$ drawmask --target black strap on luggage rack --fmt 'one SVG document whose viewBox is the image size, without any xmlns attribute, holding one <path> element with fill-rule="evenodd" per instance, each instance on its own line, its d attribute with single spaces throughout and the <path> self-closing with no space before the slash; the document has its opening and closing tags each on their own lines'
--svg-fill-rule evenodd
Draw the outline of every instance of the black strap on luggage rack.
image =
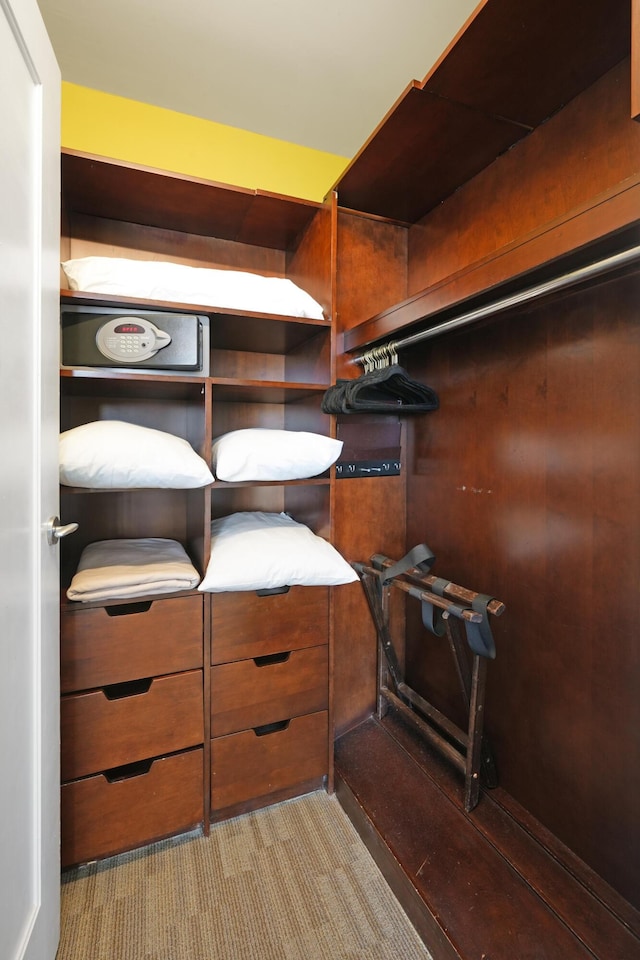
<svg viewBox="0 0 640 960">
<path fill-rule="evenodd" d="M 500 616 L 506 608 L 502 602 L 430 574 L 435 557 L 425 544 L 420 544 L 397 562 L 379 554 L 372 556 L 369 563 L 355 562 L 351 565 L 359 575 L 376 630 L 380 652 L 378 676 L 378 713 L 383 716 L 389 703 L 406 719 L 465 776 L 464 807 L 468 813 L 477 805 L 481 783 L 489 788 L 497 786 L 497 775 L 493 756 L 483 730 L 487 660 L 495 658 L 496 652 L 488 616 Z M 407 684 L 391 635 L 389 623 L 389 596 L 394 587 L 421 601 L 423 625 L 437 637 L 446 637 L 452 654 L 468 714 L 468 726 L 464 731 Z M 472 651 L 470 662 L 467 647 Z"/>
</svg>

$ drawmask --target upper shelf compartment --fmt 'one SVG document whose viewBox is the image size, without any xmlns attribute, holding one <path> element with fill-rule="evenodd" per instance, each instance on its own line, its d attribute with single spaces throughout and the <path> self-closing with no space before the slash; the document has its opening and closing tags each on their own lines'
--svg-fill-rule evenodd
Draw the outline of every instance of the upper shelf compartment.
<svg viewBox="0 0 640 960">
<path fill-rule="evenodd" d="M 66 150 L 62 154 L 62 188 L 67 216 L 80 215 L 103 218 L 202 236 L 214 235 L 220 239 L 280 250 L 290 250 L 312 221 L 320 206 L 310 201 L 295 199 L 261 191 L 229 186 L 118 161 Z"/>
<path fill-rule="evenodd" d="M 61 294 L 62 303 L 117 309 L 125 307 L 147 310 L 208 314 L 213 322 L 210 333 L 212 349 L 227 349 L 244 350 L 249 343 L 256 352 L 287 354 L 304 344 L 323 330 L 331 331 L 331 321 L 276 314 L 262 313 L 228 309 L 204 304 L 182 303 L 174 301 L 143 300 L 107 294 L 91 293 L 62 289 Z"/>
<path fill-rule="evenodd" d="M 410 84 L 335 184 L 340 206 L 406 223 L 414 223 L 580 93 L 630 53 L 630 3 L 626 0 L 518 0 L 484 0 L 424 80 Z"/>
<path fill-rule="evenodd" d="M 214 315 L 235 314 L 241 327 L 243 315 L 257 314 L 268 339 L 276 328 L 268 313 L 328 317 L 332 315 L 331 230 L 334 197 L 323 204 L 219 183 L 64 149 L 61 160 L 62 202 L 61 262 L 93 257 L 146 261 L 143 275 L 129 289 L 127 267 L 118 267 L 112 286 L 87 282 L 85 270 L 75 282 L 92 290 L 104 290 L 166 305 L 166 298 L 173 298 L 165 309 L 184 308 L 180 294 L 185 277 L 181 274 L 177 283 L 174 271 L 156 286 L 156 274 L 149 267 L 149 261 L 172 262 L 184 268 L 192 267 L 253 274 L 263 282 L 251 284 L 236 304 L 228 291 L 216 302 L 214 278 L 208 275 L 198 293 L 189 285 L 189 308 Z M 312 309 L 285 283 L 275 296 L 270 278 L 288 280 L 316 302 Z M 83 292 L 77 297 L 108 305 L 109 295 Z M 63 288 L 68 280 L 61 276 Z M 66 290 L 64 296 L 76 296 Z"/>
</svg>

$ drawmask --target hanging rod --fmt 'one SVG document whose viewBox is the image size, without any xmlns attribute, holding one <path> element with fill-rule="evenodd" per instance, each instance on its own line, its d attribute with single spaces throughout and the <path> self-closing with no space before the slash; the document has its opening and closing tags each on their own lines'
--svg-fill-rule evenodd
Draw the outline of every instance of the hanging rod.
<svg viewBox="0 0 640 960">
<path fill-rule="evenodd" d="M 584 266 L 480 307 L 399 340 L 389 341 L 355 358 L 350 362 L 365 365 L 379 357 L 394 356 L 399 350 L 448 332 L 549 293 L 564 289 L 632 262 L 640 257 L 640 246 L 636 246 Z"/>
</svg>

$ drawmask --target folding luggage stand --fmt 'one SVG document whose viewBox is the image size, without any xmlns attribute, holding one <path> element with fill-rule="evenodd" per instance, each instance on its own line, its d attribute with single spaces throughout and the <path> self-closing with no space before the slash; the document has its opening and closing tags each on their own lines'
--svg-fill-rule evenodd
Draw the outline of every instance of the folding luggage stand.
<svg viewBox="0 0 640 960">
<path fill-rule="evenodd" d="M 378 715 L 383 716 L 389 703 L 407 720 L 465 776 L 464 807 L 468 813 L 477 805 L 481 782 L 489 788 L 497 786 L 495 763 L 483 730 L 487 659 L 495 659 L 495 646 L 489 623 L 489 615 L 500 616 L 506 608 L 502 602 L 429 574 L 429 570 L 435 559 L 426 545 L 421 544 L 408 553 L 402 560 L 395 562 L 381 555 L 373 555 L 368 565 L 358 561 L 352 564 L 360 578 L 377 633 L 379 648 L 378 691 Z M 468 715 L 468 726 L 465 732 L 405 682 L 405 676 L 392 641 L 389 624 L 389 598 L 393 587 L 421 601 L 423 625 L 436 636 L 446 636 L 454 661 Z M 469 646 L 472 656 L 470 664 L 465 644 Z"/>
</svg>

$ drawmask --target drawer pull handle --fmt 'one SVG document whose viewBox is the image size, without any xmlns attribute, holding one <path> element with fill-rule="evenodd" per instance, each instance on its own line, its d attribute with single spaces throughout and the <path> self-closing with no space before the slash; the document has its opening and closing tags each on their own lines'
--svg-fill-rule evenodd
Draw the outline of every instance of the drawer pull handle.
<svg viewBox="0 0 640 960">
<path fill-rule="evenodd" d="M 289 592 L 290 588 L 287 584 L 286 586 L 282 586 L 274 588 L 265 588 L 256 590 L 256 595 L 259 597 L 266 597 L 285 594 Z"/>
<path fill-rule="evenodd" d="M 136 680 L 121 682 L 103 687 L 103 693 L 108 700 L 112 701 L 140 695 L 148 693 L 152 683 L 153 678 L 145 678 Z"/>
<path fill-rule="evenodd" d="M 287 651 L 268 655 L 260 656 L 252 659 L 257 667 L 261 667 L 276 664 L 284 663 L 288 661 L 292 651 Z"/>
<path fill-rule="evenodd" d="M 285 720 L 262 725 L 255 728 L 253 728 L 254 734 L 258 737 L 269 735 L 273 733 L 280 732 L 288 728 L 290 721 L 289 719 Z"/>
<path fill-rule="evenodd" d="M 102 775 L 109 783 L 113 783 L 146 775 L 148 774 L 154 762 L 153 758 L 127 764 L 104 771 Z"/>
<path fill-rule="evenodd" d="M 114 606 L 108 606 L 104 608 L 108 616 L 112 617 L 116 617 L 147 612 L 151 607 L 153 601 L 140 601 Z"/>
</svg>

